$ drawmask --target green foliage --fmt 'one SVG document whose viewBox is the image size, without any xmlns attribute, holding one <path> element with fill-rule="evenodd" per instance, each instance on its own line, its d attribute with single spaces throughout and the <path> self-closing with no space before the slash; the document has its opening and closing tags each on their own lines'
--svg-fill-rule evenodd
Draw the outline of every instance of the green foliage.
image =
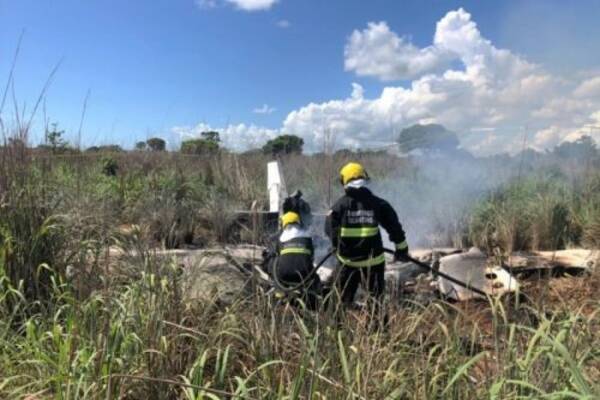
<svg viewBox="0 0 600 400">
<path fill-rule="evenodd" d="M 335 399 L 472 398 L 511 399 L 534 398 L 597 398 L 599 394 L 597 360 L 599 317 L 597 298 L 598 274 L 568 281 L 577 284 L 567 297 L 530 303 L 524 307 L 499 299 L 462 306 L 436 300 L 424 305 L 401 306 L 391 301 L 385 304 L 391 318 L 386 332 L 372 332 L 365 322 L 370 310 L 352 311 L 341 319 L 322 309 L 317 319 L 312 313 L 275 305 L 266 293 L 250 294 L 227 306 L 218 301 L 183 301 L 186 283 L 177 260 L 161 255 L 161 248 L 231 240 L 231 214 L 258 201 L 258 208 L 266 202 L 264 165 L 269 156 L 223 154 L 217 158 L 131 152 L 113 154 L 97 163 L 96 155 L 82 155 L 83 160 L 60 157 L 19 162 L 2 158 L 0 208 L 0 398 L 165 398 L 207 399 L 212 398 L 326 398 Z M 594 169 L 565 170 L 563 164 L 536 166 L 539 156 L 522 163 L 525 173 L 482 198 L 470 216 L 471 240 L 486 247 L 539 248 L 597 242 L 600 210 L 600 176 Z M 286 171 L 293 171 L 287 182 L 311 195 L 316 209 L 325 208 L 323 192 L 337 177 L 336 167 L 347 161 L 345 157 L 358 158 L 376 178 L 383 179 L 393 167 L 414 180 L 419 171 L 410 161 L 379 154 L 337 154 L 286 158 Z M 107 172 L 106 165 L 119 166 L 115 176 Z M 510 165 L 510 158 L 500 160 L 502 166 Z"/>
<path fill-rule="evenodd" d="M 400 146 L 401 151 L 405 153 L 418 149 L 427 150 L 438 150 L 455 151 L 459 144 L 457 136 L 454 132 L 448 130 L 441 125 L 435 124 L 429 124 L 425 125 L 417 124 L 402 130 L 397 140 Z"/>
<path fill-rule="evenodd" d="M 193 242 L 195 235 L 195 228 L 198 221 L 197 211 L 203 206 L 204 193 L 202 183 L 197 181 L 193 184 L 191 179 L 178 171 L 166 171 L 162 173 L 153 174 L 145 184 L 140 196 L 129 207 L 133 220 L 143 221 L 148 227 L 153 239 L 159 242 L 166 248 L 177 248 Z"/>
<path fill-rule="evenodd" d="M 65 130 L 59 130 L 57 122 L 52 124 L 52 129 L 46 132 L 46 143 L 39 146 L 39 148 L 50 151 L 53 154 L 61 154 L 72 150 L 69 145 L 69 144 L 63 137 Z"/>
<path fill-rule="evenodd" d="M 302 153 L 302 148 L 304 144 L 304 140 L 296 135 L 280 135 L 274 139 L 270 140 L 264 145 L 262 149 L 265 154 L 276 156 L 279 155 L 286 155 L 295 153 L 298 154 Z"/>
<path fill-rule="evenodd" d="M 185 154 L 202 155 L 202 156 L 211 155 L 217 154 L 220 148 L 218 141 L 216 141 L 205 139 L 191 139 L 182 142 L 180 151 Z"/>
<path fill-rule="evenodd" d="M 166 147 L 166 143 L 163 139 L 155 137 L 156 138 L 151 138 L 146 141 L 147 145 L 150 149 L 151 150 L 156 152 L 165 151 Z"/>
<path fill-rule="evenodd" d="M 135 148 L 136 150 L 141 151 L 146 150 L 147 146 L 147 143 L 144 141 L 138 141 L 137 143 L 136 141 Z"/>
<path fill-rule="evenodd" d="M 107 176 L 112 177 L 116 176 L 119 169 L 119 166 L 117 162 L 114 158 L 110 157 L 105 157 L 101 160 L 102 168 L 102 173 Z"/>
<path fill-rule="evenodd" d="M 89 153 L 121 153 L 125 151 L 118 145 L 102 145 L 100 146 L 92 146 L 86 149 L 85 151 Z"/>
<path fill-rule="evenodd" d="M 25 398 L 32 393 L 47 393 L 52 398 L 183 398 L 187 399 L 312 398 L 400 399 L 404 398 L 499 399 L 544 398 L 598 398 L 600 388 L 594 378 L 597 370 L 596 350 L 600 343 L 594 327 L 598 322 L 597 303 L 589 299 L 580 307 L 596 307 L 589 314 L 553 304 L 553 316 L 548 319 L 548 303 L 544 308 L 522 307 L 495 299 L 482 305 L 493 322 L 490 330 L 471 314 L 439 300 L 427 305 L 402 309 L 387 304 L 391 316 L 388 333 L 374 333 L 368 329 L 366 309 L 336 322 L 322 310 L 319 320 L 306 311 L 276 305 L 263 293 L 223 307 L 212 301 L 189 303 L 182 300 L 183 280 L 175 259 L 167 260 L 153 256 L 135 234 L 130 240 L 115 239 L 115 244 L 126 257 L 112 266 L 113 271 L 93 294 L 83 299 L 76 298 L 70 284 L 56 283 L 53 287 L 54 313 L 47 315 L 38 314 L 19 321 L 12 318 L 26 303 L 21 301 L 7 309 L 6 298 L 20 298 L 18 288 L 0 289 L 0 398 Z"/>
<path fill-rule="evenodd" d="M 219 143 L 220 141 L 220 136 L 219 132 L 215 131 L 203 131 L 205 132 L 201 132 L 201 138 L 207 141 L 215 143 Z"/>
<path fill-rule="evenodd" d="M 589 221 L 594 221 L 600 214 L 599 209 L 582 219 L 577 216 L 590 199 L 574 198 L 566 184 L 555 178 L 540 179 L 539 177 L 513 181 L 499 188 L 478 204 L 471 213 L 471 220 L 469 228 L 471 241 L 476 245 L 486 249 L 501 248 L 508 252 L 516 250 L 536 249 L 543 250 L 559 249 L 574 244 L 580 244 L 583 227 Z M 596 194 L 596 201 L 600 195 Z"/>
<path fill-rule="evenodd" d="M 23 287 L 22 295 L 30 302 L 47 300 L 53 277 L 49 265 L 59 271 L 64 271 L 64 254 L 66 237 L 59 217 L 54 214 L 51 204 L 37 204 L 39 200 L 36 186 L 28 186 L 21 191 L 5 199 L 5 203 L 0 210 L 0 276 L 6 277 L 7 281 L 12 287 Z"/>
<path fill-rule="evenodd" d="M 53 285 L 64 277 L 67 266 L 77 265 L 87 250 L 88 240 L 93 236 L 91 232 L 94 228 L 81 221 L 73 221 L 71 216 L 62 214 L 61 210 L 64 200 L 51 194 L 50 183 L 42 181 L 38 170 L 31 170 L 25 178 L 25 183 L 18 188 L 14 187 L 4 193 L 3 202 L 0 208 L 0 287 L 8 286 L 20 289 L 23 298 L 37 310 L 45 308 L 51 296 Z M 72 242 L 79 243 L 80 246 L 73 246 Z M 3 277 L 6 281 L 2 282 Z"/>
</svg>

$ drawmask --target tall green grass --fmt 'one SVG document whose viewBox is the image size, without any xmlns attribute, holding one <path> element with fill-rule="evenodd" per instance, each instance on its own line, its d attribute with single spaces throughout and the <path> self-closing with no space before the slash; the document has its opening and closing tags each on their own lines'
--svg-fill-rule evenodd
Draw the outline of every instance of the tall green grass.
<svg viewBox="0 0 600 400">
<path fill-rule="evenodd" d="M 389 328 L 376 333 L 369 328 L 367 311 L 350 312 L 341 322 L 325 311 L 317 314 L 276 304 L 260 290 L 225 307 L 218 302 L 184 303 L 179 264 L 155 255 L 155 249 L 233 240 L 229 225 L 233 210 L 266 203 L 263 156 L 222 154 L 215 157 L 190 157 L 173 154 L 135 153 L 112 155 L 117 174 L 106 174 L 104 159 L 92 156 L 51 157 L 5 146 L 0 149 L 0 364 L 0 398 L 89 399 L 329 398 L 365 399 L 480 398 L 593 398 L 599 396 L 599 303 L 597 297 L 580 304 L 566 298 L 550 303 L 516 304 L 495 299 L 483 304 L 455 305 L 437 301 L 422 305 L 388 301 Z M 597 246 L 599 180 L 596 173 L 587 171 L 573 179 L 558 174 L 551 177 L 522 176 L 481 199 L 464 228 L 473 243 L 489 248 L 499 246 L 507 250 L 589 244 Z M 306 188 L 307 196 L 325 207 L 328 193 L 336 194 L 335 174 L 322 174 L 324 161 L 338 166 L 351 156 L 295 156 L 283 161 L 294 172 L 291 189 Z M 417 176 L 408 159 L 399 160 L 380 154 L 360 156 L 373 175 L 385 176 L 389 161 L 410 177 Z M 577 283 L 583 288 L 598 288 L 598 273 Z M 110 259 L 109 246 L 118 247 L 125 257 Z"/>
<path fill-rule="evenodd" d="M 360 312 L 352 313 L 340 325 L 318 316 L 281 305 L 275 306 L 263 293 L 240 299 L 230 307 L 220 308 L 211 303 L 185 304 L 180 301 L 177 266 L 150 256 L 134 267 L 136 278 L 125 281 L 117 278 L 84 300 L 75 299 L 68 283 L 54 282 L 52 297 L 55 306 L 51 313 L 31 315 L 15 324 L 11 317 L 17 310 L 8 308 L 6 300 L 12 296 L 20 301 L 10 301 L 11 307 L 27 307 L 27 303 L 14 288 L 5 289 L 0 297 L 0 397 L 15 399 L 35 394 L 39 398 L 67 399 L 98 398 L 206 399 L 211 398 L 387 398 L 392 399 L 419 398 L 586 398 L 591 399 L 600 394 L 598 385 L 599 305 L 597 299 L 589 299 L 596 312 L 584 313 L 579 309 L 556 309 L 551 317 L 547 312 L 496 300 L 468 308 L 437 301 L 430 304 L 404 308 L 388 304 L 391 320 L 387 331 L 374 332 L 367 327 L 367 314 Z"/>
<path fill-rule="evenodd" d="M 600 177 L 597 173 L 575 186 L 569 185 L 566 181 L 555 176 L 535 176 L 512 180 L 496 189 L 479 202 L 471 212 L 469 226 L 469 238 L 475 245 L 488 249 L 499 247 L 507 251 L 532 249 L 537 250 L 551 250 L 584 245 L 593 248 L 598 248 L 598 222 L 600 218 L 600 186 L 597 182 Z"/>
</svg>

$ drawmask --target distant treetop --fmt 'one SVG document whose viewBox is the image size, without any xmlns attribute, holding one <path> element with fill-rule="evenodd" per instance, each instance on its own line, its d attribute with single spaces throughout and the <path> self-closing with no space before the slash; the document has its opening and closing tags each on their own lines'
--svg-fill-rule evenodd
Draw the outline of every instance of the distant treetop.
<svg viewBox="0 0 600 400">
<path fill-rule="evenodd" d="M 153 151 L 165 151 L 166 147 L 166 143 L 163 139 L 156 137 L 147 140 L 146 142 L 149 148 Z"/>
<path fill-rule="evenodd" d="M 204 155 L 216 154 L 221 150 L 220 143 L 220 136 L 218 132 L 214 131 L 205 131 L 200 134 L 200 138 L 184 140 L 181 144 L 180 151 L 185 154 Z"/>
<path fill-rule="evenodd" d="M 265 154 L 274 155 L 272 156 L 281 155 L 291 154 L 293 153 L 297 154 L 301 154 L 302 152 L 304 141 L 303 139 L 295 135 L 281 135 L 269 141 L 263 146 L 262 150 Z"/>
<path fill-rule="evenodd" d="M 595 157 L 597 154 L 598 149 L 596 143 L 592 137 L 587 135 L 585 135 L 572 142 L 565 141 L 555 147 L 552 153 L 561 158 L 574 158 L 583 160 Z"/>
<path fill-rule="evenodd" d="M 443 126 L 438 124 L 428 124 L 424 125 L 416 124 L 402 130 L 397 140 L 402 152 L 407 153 L 418 149 L 426 151 L 438 150 L 439 151 L 455 151 L 460 143 L 456 134 Z"/>
</svg>

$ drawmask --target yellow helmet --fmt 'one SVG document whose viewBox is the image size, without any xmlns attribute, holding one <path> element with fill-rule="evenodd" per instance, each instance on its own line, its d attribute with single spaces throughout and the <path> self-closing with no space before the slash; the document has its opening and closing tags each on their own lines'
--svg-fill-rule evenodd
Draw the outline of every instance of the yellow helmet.
<svg viewBox="0 0 600 400">
<path fill-rule="evenodd" d="M 287 212 L 280 217 L 282 229 L 283 228 L 290 224 L 297 223 L 299 224 L 301 221 L 299 214 L 298 214 L 294 212 Z"/>
<path fill-rule="evenodd" d="M 360 179 L 370 179 L 366 171 L 362 165 L 358 163 L 354 162 L 350 162 L 343 167 L 340 171 L 340 181 L 344 186 L 353 180 Z"/>
</svg>

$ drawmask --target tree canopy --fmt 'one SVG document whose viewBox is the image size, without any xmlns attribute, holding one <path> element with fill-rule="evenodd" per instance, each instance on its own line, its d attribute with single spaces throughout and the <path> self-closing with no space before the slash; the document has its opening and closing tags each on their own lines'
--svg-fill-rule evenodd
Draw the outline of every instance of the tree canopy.
<svg viewBox="0 0 600 400">
<path fill-rule="evenodd" d="M 446 151 L 453 151 L 457 149 L 459 142 L 457 135 L 443 126 L 438 124 L 427 124 L 425 125 L 417 124 L 402 130 L 397 140 L 401 151 L 405 153 L 419 149 L 427 151 L 435 150 Z"/>
<path fill-rule="evenodd" d="M 304 144 L 304 140 L 296 135 L 281 135 L 269 141 L 263 146 L 262 150 L 265 154 L 276 155 L 280 155 L 291 154 L 293 153 L 298 154 L 302 153 L 302 149 Z"/>
<path fill-rule="evenodd" d="M 94 146 L 88 147 L 85 151 L 89 153 L 98 152 L 102 152 L 117 153 L 124 152 L 124 150 L 118 145 L 110 144 L 108 145 Z"/>
<path fill-rule="evenodd" d="M 44 150 L 48 150 L 54 154 L 61 154 L 67 152 L 71 149 L 69 144 L 63 137 L 65 130 L 58 130 L 58 123 L 53 123 L 51 130 L 46 130 L 46 143 L 37 147 Z"/>
<path fill-rule="evenodd" d="M 201 138 L 193 139 L 186 140 L 181 143 L 180 151 L 185 154 L 204 155 L 214 154 L 220 151 L 220 136 L 218 132 L 214 131 L 205 131 L 200 134 Z"/>
<path fill-rule="evenodd" d="M 163 139 L 156 137 L 147 140 L 146 142 L 149 148 L 153 151 L 165 151 L 166 147 L 166 143 Z"/>
<path fill-rule="evenodd" d="M 203 140 L 210 141 L 215 143 L 219 143 L 220 141 L 220 136 L 219 132 L 215 131 L 205 131 L 201 133 L 201 137 Z"/>
</svg>

